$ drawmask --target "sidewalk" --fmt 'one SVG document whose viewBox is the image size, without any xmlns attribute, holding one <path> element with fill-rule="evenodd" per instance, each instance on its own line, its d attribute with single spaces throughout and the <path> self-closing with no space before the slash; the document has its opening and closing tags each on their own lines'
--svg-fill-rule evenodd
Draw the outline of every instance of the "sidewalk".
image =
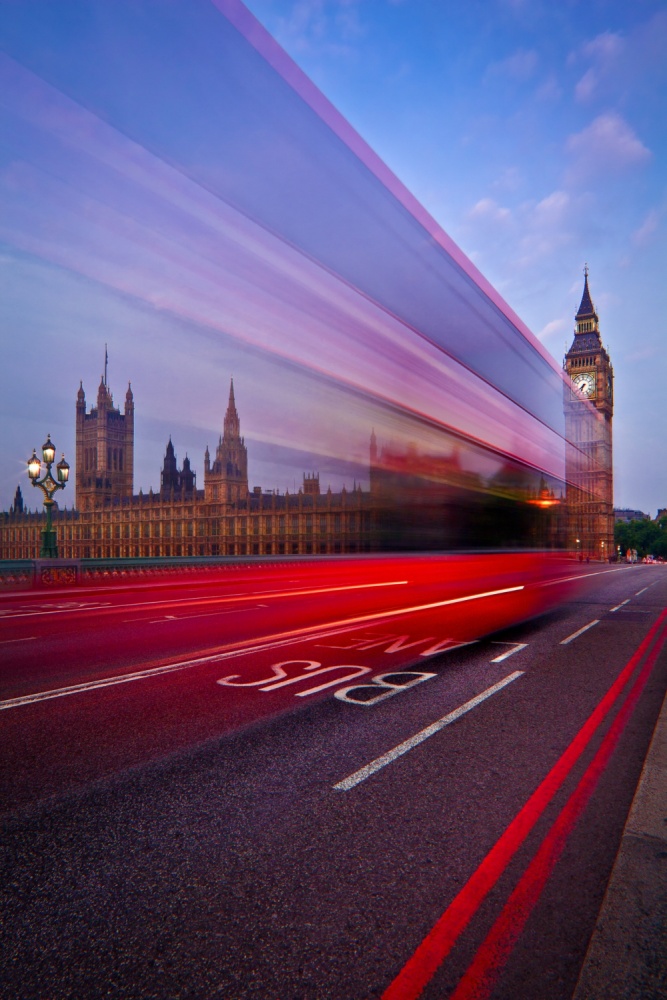
<svg viewBox="0 0 667 1000">
<path fill-rule="evenodd" d="M 572 1000 L 667 1000 L 667 699 L 666 695 L 654 733 L 596 925 Z"/>
</svg>

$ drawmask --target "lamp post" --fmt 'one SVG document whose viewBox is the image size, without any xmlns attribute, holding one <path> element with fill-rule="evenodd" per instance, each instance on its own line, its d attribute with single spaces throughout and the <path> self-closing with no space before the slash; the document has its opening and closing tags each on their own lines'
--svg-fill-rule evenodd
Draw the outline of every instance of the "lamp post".
<svg viewBox="0 0 667 1000">
<path fill-rule="evenodd" d="M 62 459 L 56 466 L 58 480 L 54 479 L 51 473 L 51 467 L 55 459 L 56 450 L 48 434 L 47 441 L 42 447 L 42 454 L 46 469 L 45 474 L 40 480 L 41 464 L 34 448 L 32 457 L 28 461 L 28 474 L 33 486 L 41 489 L 44 495 L 44 504 L 46 511 L 46 525 L 42 532 L 42 542 L 40 552 L 40 558 L 58 558 L 56 534 L 52 526 L 52 509 L 56 504 L 52 497 L 57 491 L 64 488 L 68 480 L 70 468 L 63 455 Z"/>
</svg>

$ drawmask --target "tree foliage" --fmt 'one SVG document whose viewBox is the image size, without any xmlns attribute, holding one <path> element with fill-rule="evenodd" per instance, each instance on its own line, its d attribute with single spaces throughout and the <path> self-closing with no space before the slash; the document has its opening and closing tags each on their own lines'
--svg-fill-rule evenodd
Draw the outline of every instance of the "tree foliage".
<svg viewBox="0 0 667 1000">
<path fill-rule="evenodd" d="M 657 558 L 667 559 L 667 515 L 656 522 L 649 520 L 633 520 L 629 522 L 616 522 L 614 534 L 616 547 L 620 546 L 621 558 L 624 558 L 628 549 L 636 549 L 639 558 L 651 555 Z"/>
</svg>

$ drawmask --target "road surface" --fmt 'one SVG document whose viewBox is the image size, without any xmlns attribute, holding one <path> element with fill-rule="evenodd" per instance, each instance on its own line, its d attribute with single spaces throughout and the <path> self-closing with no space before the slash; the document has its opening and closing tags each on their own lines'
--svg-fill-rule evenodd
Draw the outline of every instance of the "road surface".
<svg viewBox="0 0 667 1000">
<path fill-rule="evenodd" d="M 2 598 L 3 901 L 1 998 L 335 998 L 477 997 L 570 1000 L 667 683 L 666 629 L 667 573 L 663 567 L 592 567 L 587 589 L 539 618 L 474 641 L 474 623 L 486 632 L 490 605 L 517 595 L 489 579 L 466 593 L 490 595 L 460 602 L 426 574 L 407 585 L 390 560 L 379 578 L 332 571 L 324 581 L 293 576 L 210 590 L 204 585 L 7 596 Z"/>
</svg>

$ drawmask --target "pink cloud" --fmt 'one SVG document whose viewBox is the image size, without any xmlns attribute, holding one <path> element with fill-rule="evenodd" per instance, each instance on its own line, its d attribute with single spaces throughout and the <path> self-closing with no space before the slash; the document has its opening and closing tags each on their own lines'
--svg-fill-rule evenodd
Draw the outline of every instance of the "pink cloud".
<svg viewBox="0 0 667 1000">
<path fill-rule="evenodd" d="M 582 102 L 586 102 L 594 96 L 598 86 L 598 78 L 597 73 L 592 69 L 588 69 L 578 82 L 575 88 L 575 96 L 578 101 Z"/>
<path fill-rule="evenodd" d="M 574 173 L 578 178 L 602 171 L 619 170 L 639 165 L 651 159 L 651 152 L 641 141 L 628 123 L 615 112 L 609 112 L 599 116 L 580 132 L 570 135 L 566 143 L 566 149 L 575 158 Z"/>
<path fill-rule="evenodd" d="M 622 35 L 607 31 L 597 36 L 585 45 L 583 49 L 584 53 L 592 58 L 603 59 L 611 59 L 617 57 L 624 47 L 624 41 Z"/>
<path fill-rule="evenodd" d="M 478 201 L 469 212 L 470 219 L 484 220 L 502 224 L 509 222 L 511 219 L 511 213 L 509 209 L 501 206 L 491 198 L 483 198 Z"/>
</svg>

